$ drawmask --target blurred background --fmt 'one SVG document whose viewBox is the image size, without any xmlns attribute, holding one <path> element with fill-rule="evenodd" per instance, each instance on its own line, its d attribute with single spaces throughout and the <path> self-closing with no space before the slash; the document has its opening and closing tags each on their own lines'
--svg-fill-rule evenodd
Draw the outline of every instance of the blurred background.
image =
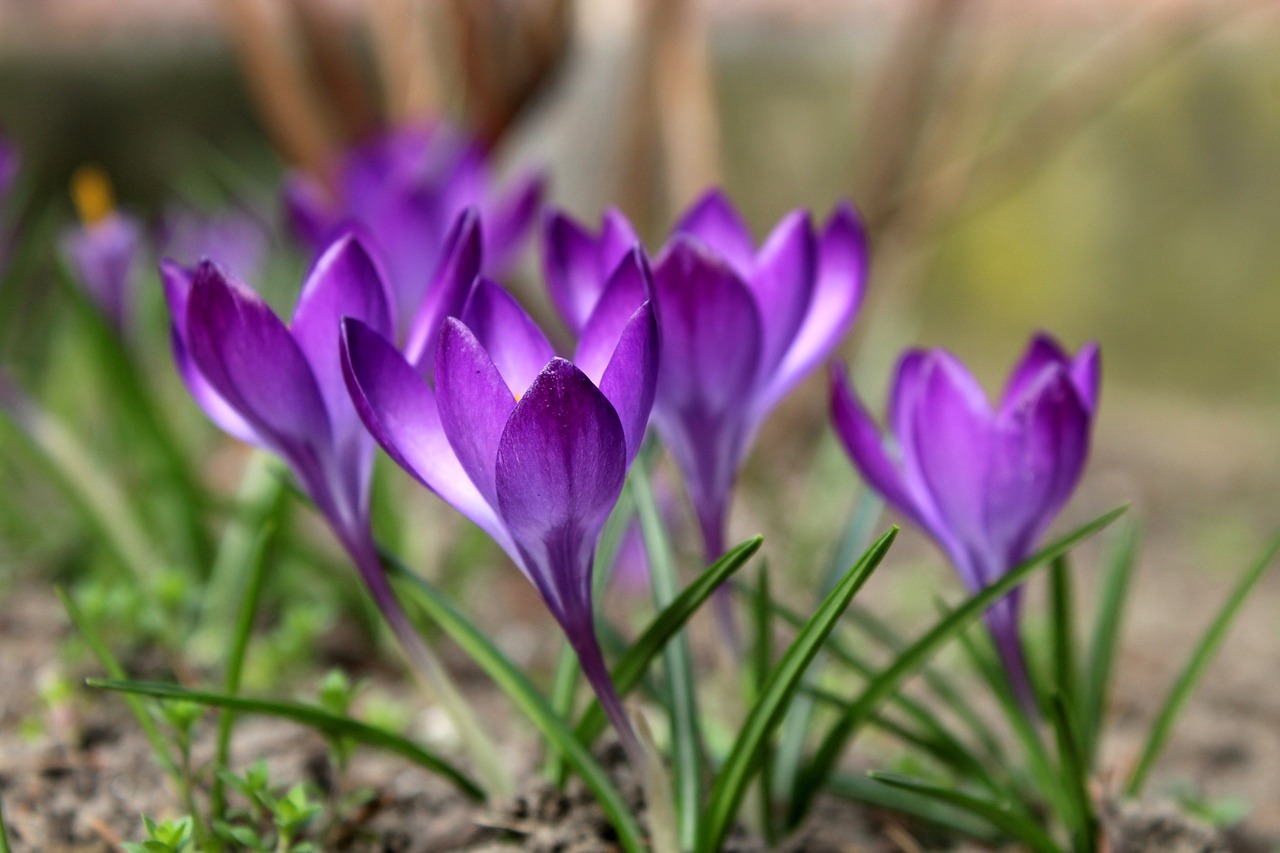
<svg viewBox="0 0 1280 853">
<path fill-rule="evenodd" d="M 1166 677 L 1236 573 L 1280 520 L 1280 14 L 1268 0 L 1039 0 L 748 0 L 432 0 L 0 0 L 0 125 L 22 152 L 21 185 L 5 216 L 22 231 L 73 213 L 68 189 L 77 168 L 94 163 L 112 180 L 118 206 L 156 224 L 175 199 L 206 207 L 233 202 L 252 210 L 273 234 L 274 258 L 260 286 L 289 303 L 303 263 L 281 232 L 278 186 L 287 168 L 323 175 L 335 152 L 387 124 L 444 116 L 478 136 L 504 173 L 545 169 L 551 202 L 594 222 L 606 204 L 622 207 L 656 250 L 681 208 L 708 185 L 722 182 L 761 238 L 786 211 L 804 205 L 821 217 L 843 196 L 859 204 L 873 235 L 869 299 L 845 349 L 864 397 L 877 407 L 903 346 L 948 346 L 995 392 L 1032 331 L 1046 328 L 1072 349 L 1095 338 L 1104 352 L 1104 392 L 1091 469 L 1063 524 L 1132 499 L 1149 533 L 1129 654 L 1133 711 Z M 1265 769 L 1280 763 L 1280 582 L 1268 578 L 1211 681 L 1211 700 L 1190 718 L 1191 740 L 1169 760 L 1206 784 L 1275 800 Z M 769 423 L 745 476 L 734 527 L 775 534 L 779 555 L 805 556 L 826 547 L 852 502 L 856 479 L 827 436 L 823 382 L 815 377 Z M 77 384 L 65 300 L 35 259 L 0 292 L 0 352 L 9 371 L 67 413 L 96 393 Z M 18 454 L 0 454 L 7 482 L 0 500 L 0 560 L 17 574 L 69 563 L 84 543 L 61 499 Z M 155 381 L 171 385 L 176 417 L 209 455 L 209 479 L 233 489 L 236 458 L 177 388 L 163 345 L 165 316 L 153 274 L 142 307 Z M 531 245 L 514 285 L 549 317 Z M 933 605 L 915 580 L 892 604 L 922 615 Z M 1245 756 L 1209 761 L 1225 738 L 1246 739 Z M 432 540 L 415 545 L 423 559 L 441 550 Z M 1255 728 L 1225 722 L 1224 706 Z M 926 582 L 951 583 L 940 567 Z M 32 525 L 32 506 L 51 524 Z"/>
</svg>

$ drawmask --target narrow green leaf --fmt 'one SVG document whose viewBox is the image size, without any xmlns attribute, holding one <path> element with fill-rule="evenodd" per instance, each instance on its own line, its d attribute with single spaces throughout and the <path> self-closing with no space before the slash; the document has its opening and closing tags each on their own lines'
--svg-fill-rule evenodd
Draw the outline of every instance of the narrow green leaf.
<svg viewBox="0 0 1280 853">
<path fill-rule="evenodd" d="M 1130 583 L 1137 561 L 1140 529 L 1136 521 L 1119 526 L 1105 562 L 1098 599 L 1098 607 L 1091 638 L 1084 686 L 1082 734 L 1088 765 L 1091 769 L 1095 768 L 1110 685 Z"/>
<path fill-rule="evenodd" d="M 869 775 L 871 779 L 880 783 L 926 796 L 967 811 L 987 821 L 1037 853 L 1062 853 L 1062 849 L 1033 821 L 1011 809 L 1010 804 L 993 802 L 953 789 L 940 787 L 921 780 L 896 774 L 875 772 Z"/>
<path fill-rule="evenodd" d="M 868 685 L 862 696 L 828 731 L 812 761 L 798 782 L 789 817 L 792 825 L 796 825 L 807 811 L 818 791 L 828 778 L 850 740 L 878 705 L 898 688 L 905 679 L 917 671 L 943 645 L 980 616 L 996 601 L 1018 585 L 1043 564 L 1107 526 L 1127 510 L 1127 506 L 1122 506 L 1077 529 L 1012 569 L 989 587 L 974 595 L 900 654 L 880 676 Z"/>
<path fill-rule="evenodd" d="M 1059 756 L 1061 781 L 1075 807 L 1076 822 L 1069 827 L 1072 839 L 1072 850 L 1076 853 L 1096 853 L 1099 830 L 1098 820 L 1089 791 L 1088 770 L 1078 733 L 1078 726 L 1072 707 L 1062 695 L 1050 696 L 1050 720 L 1055 734 Z"/>
<path fill-rule="evenodd" d="M 55 587 L 55 591 L 63 605 L 72 623 L 90 648 L 110 678 L 120 680 L 127 678 L 126 672 L 70 595 L 60 587 Z M 172 779 L 179 790 L 183 788 L 183 775 L 166 741 L 144 703 L 133 696 L 126 696 L 125 700 L 148 741 L 157 760 Z"/>
<path fill-rule="evenodd" d="M 3 801 L 0 801 L 0 853 L 10 853 L 11 849 L 8 834 L 7 826 L 4 815 Z"/>
<path fill-rule="evenodd" d="M 89 686 L 122 693 L 131 696 L 146 696 L 154 699 L 187 701 L 246 714 L 253 714 L 285 719 L 310 727 L 331 736 L 348 738 L 360 744 L 385 750 L 401 756 L 449 781 L 469 798 L 479 801 L 484 799 L 484 790 L 455 766 L 414 742 L 392 732 L 343 716 L 335 715 L 321 707 L 297 702 L 259 699 L 206 691 L 192 690 L 173 684 L 90 678 L 86 682 Z"/>
<path fill-rule="evenodd" d="M 797 636 L 772 672 L 759 700 L 754 704 L 727 758 L 715 778 L 704 817 L 698 849 L 702 853 L 717 853 L 721 848 L 753 774 L 757 769 L 767 741 L 780 722 L 808 667 L 823 645 L 854 596 L 877 568 L 896 536 L 898 529 L 893 527 L 876 541 L 823 602 L 815 614 Z"/>
<path fill-rule="evenodd" d="M 679 841 L 688 850 L 696 842 L 701 799 L 702 769 L 702 745 L 692 655 L 687 635 L 680 630 L 663 649 L 664 672 L 671 699 L 669 707 L 671 729 L 674 790 Z M 635 503 L 648 560 L 652 597 L 655 608 L 660 611 L 670 606 L 677 596 L 678 582 L 674 555 L 643 459 L 632 467 L 628 480 Z"/>
<path fill-rule="evenodd" d="M 619 695 L 625 698 L 641 681 L 654 659 L 716 589 L 743 566 L 758 551 L 764 539 L 757 535 L 735 547 L 709 567 L 674 600 L 671 605 L 658 614 L 614 666 L 611 674 Z M 577 737 L 586 745 L 590 746 L 605 728 L 608 722 L 594 698 L 576 727 Z"/>
<path fill-rule="evenodd" d="M 1127 795 L 1134 796 L 1140 794 L 1148 776 L 1162 750 L 1176 720 L 1224 640 L 1237 615 L 1253 589 L 1280 550 L 1280 534 L 1277 534 L 1268 544 L 1256 562 L 1248 568 L 1196 647 L 1182 672 L 1174 683 L 1159 712 L 1145 742 L 1141 756 L 1130 776 L 1126 789 Z"/>
<path fill-rule="evenodd" d="M 987 821 L 976 818 L 971 812 L 963 810 L 932 797 L 904 789 L 895 788 L 864 776 L 835 773 L 828 784 L 828 789 L 837 796 L 877 808 L 884 809 L 931 824 L 949 833 L 969 837 L 994 847 L 1004 835 L 993 830 Z"/>
<path fill-rule="evenodd" d="M 754 635 L 749 663 L 751 700 L 753 704 L 761 699 L 772 667 L 773 641 L 772 597 L 769 584 L 769 574 L 767 565 L 762 563 L 759 570 L 751 610 Z M 771 847 L 776 841 L 776 832 L 772 784 L 774 750 L 771 743 L 766 741 L 760 763 L 759 785 L 760 829 L 765 840 Z"/>
<path fill-rule="evenodd" d="M 1080 701 L 1079 673 L 1077 662 L 1077 641 L 1075 633 L 1075 606 L 1070 567 L 1066 555 L 1060 555 L 1051 562 L 1049 574 L 1050 643 L 1052 652 L 1052 676 L 1055 683 L 1048 692 L 1049 697 L 1056 693 L 1075 708 Z"/>
<path fill-rule="evenodd" d="M 251 633 L 256 617 L 266 574 L 268 548 L 275 535 L 277 528 L 273 522 L 269 522 L 257 533 L 248 555 L 247 566 L 248 572 L 233 630 L 230 636 L 223 679 L 223 690 L 225 694 L 233 696 L 239 693 L 244 662 Z M 229 767 L 231 740 L 236 715 L 230 710 L 224 708 L 220 714 L 214 763 L 214 779 L 212 784 L 210 802 L 210 816 L 212 820 L 225 819 L 225 790 L 219 774 Z"/>
<path fill-rule="evenodd" d="M 577 656 L 566 640 L 562 644 L 553 679 L 550 700 L 551 706 L 556 715 L 564 719 L 572 719 L 574 702 L 581 673 L 581 669 Z M 560 786 L 566 781 L 569 769 L 562 754 L 555 750 L 549 750 L 545 756 L 543 771 L 546 776 Z"/>
<path fill-rule="evenodd" d="M 457 643 L 542 733 L 549 743 L 563 754 L 598 800 L 607 817 L 613 824 L 623 848 L 630 853 L 643 853 L 642 835 L 625 801 L 605 772 L 562 718 L 558 717 L 546 698 L 528 679 L 521 670 L 494 645 L 485 634 L 458 611 L 434 586 L 395 563 L 388 563 L 390 574 L 404 583 L 426 615 Z"/>
</svg>

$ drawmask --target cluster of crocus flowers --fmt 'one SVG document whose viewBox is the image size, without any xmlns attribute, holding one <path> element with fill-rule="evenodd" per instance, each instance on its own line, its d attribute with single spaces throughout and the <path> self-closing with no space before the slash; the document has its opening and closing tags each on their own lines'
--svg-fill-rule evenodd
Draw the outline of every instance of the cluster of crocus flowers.
<svg viewBox="0 0 1280 853">
<path fill-rule="evenodd" d="M 70 192 L 81 222 L 62 234 L 61 248 L 77 280 L 106 319 L 119 331 L 124 332 L 131 322 L 130 313 L 146 241 L 144 229 L 138 220 L 116 208 L 110 181 L 102 170 L 93 166 L 85 166 L 75 171 Z"/>
<path fill-rule="evenodd" d="M 642 761 L 643 751 L 609 676 L 595 631 L 592 589 L 595 553 L 600 533 L 621 492 L 627 470 L 641 445 L 652 405 L 658 373 L 658 331 L 650 303 L 632 299 L 646 290 L 647 268 L 634 252 L 626 275 L 619 275 L 585 326 L 573 362 L 557 356 L 544 335 L 512 297 L 491 281 L 480 279 L 460 316 L 446 318 L 436 351 L 433 388 L 378 330 L 354 318 L 343 322 L 343 355 L 349 389 L 369 430 L 400 466 L 487 532 L 535 586 L 581 661 L 583 670 L 633 761 Z"/>
<path fill-rule="evenodd" d="M 427 290 L 431 274 L 439 264 L 444 238 L 460 213 L 468 208 L 476 209 L 483 224 L 483 256 L 487 273 L 500 272 L 511 262 L 533 224 L 541 201 L 542 185 L 540 177 L 524 177 L 505 190 L 496 190 L 488 157 L 479 145 L 442 122 L 418 126 L 407 126 L 388 131 L 346 152 L 335 167 L 330 187 L 309 175 L 297 173 L 286 182 L 284 193 L 285 208 L 292 228 L 314 253 L 319 251 L 339 233 L 354 226 L 362 229 L 386 264 L 394 312 L 401 322 L 412 316 Z"/>
<path fill-rule="evenodd" d="M 687 211 L 653 263 L 653 297 L 660 329 L 662 365 L 654 408 L 655 425 L 682 472 L 700 525 L 707 559 L 717 559 L 725 549 L 727 514 L 734 484 L 757 429 L 777 402 L 834 349 L 852 324 L 861 301 L 866 275 L 866 241 L 861 222 L 850 204 L 841 204 L 819 231 L 806 211 L 795 211 L 782 220 L 758 250 L 744 221 L 722 192 L 709 191 Z M 605 294 L 636 237 L 620 213 L 607 212 L 597 236 L 562 214 L 549 216 L 544 235 L 544 263 L 553 301 L 571 328 L 579 328 Z"/>
<path fill-rule="evenodd" d="M 998 408 L 992 408 L 978 382 L 954 356 L 942 350 L 914 350 L 902 357 L 890 396 L 887 419 L 895 451 L 887 448 L 873 419 L 851 391 L 842 369 L 835 367 L 832 379 L 832 413 L 836 431 L 865 480 L 896 510 L 929 533 L 952 561 L 968 590 L 981 590 L 1031 554 L 1077 484 L 1086 460 L 1099 389 L 1100 365 L 1097 345 L 1087 345 L 1072 359 L 1048 336 L 1037 335 L 1011 374 Z M 986 619 L 1007 675 L 1025 703 L 1031 696 L 1019 633 L 1020 590 L 1016 590 L 989 610 Z"/>
</svg>

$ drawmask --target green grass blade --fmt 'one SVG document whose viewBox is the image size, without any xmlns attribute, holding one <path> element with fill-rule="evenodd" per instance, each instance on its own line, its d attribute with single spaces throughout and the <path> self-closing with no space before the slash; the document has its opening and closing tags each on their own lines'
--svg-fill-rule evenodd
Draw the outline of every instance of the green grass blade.
<svg viewBox="0 0 1280 853">
<path fill-rule="evenodd" d="M 1049 578 L 1050 640 L 1052 659 L 1051 671 L 1054 684 L 1047 692 L 1051 704 L 1053 695 L 1057 694 L 1074 709 L 1078 709 L 1081 695 L 1075 627 L 1076 616 L 1071 571 L 1066 555 L 1061 555 L 1050 563 Z"/>
<path fill-rule="evenodd" d="M 541 732 L 553 748 L 561 752 L 595 796 L 609 820 L 613 823 L 621 845 L 629 853 L 643 853 L 642 835 L 624 799 L 602 768 L 562 718 L 557 715 L 546 698 L 529 680 L 520 669 L 495 646 L 484 633 L 453 607 L 446 597 L 425 580 L 393 563 L 387 566 L 393 577 L 402 580 L 427 616 L 457 643 Z"/>
<path fill-rule="evenodd" d="M 691 651 L 687 635 L 679 631 L 663 650 L 664 670 L 671 701 L 669 708 L 671 729 L 674 788 L 679 841 L 685 849 L 691 849 L 697 838 L 701 799 L 702 771 L 702 745 Z M 653 603 L 660 612 L 676 599 L 678 584 L 674 555 L 645 465 L 642 460 L 633 466 L 628 480 L 635 503 L 648 560 Z"/>
<path fill-rule="evenodd" d="M 698 845 L 699 853 L 718 853 L 735 817 L 753 773 L 759 768 L 760 759 L 767 742 L 780 722 L 809 665 L 822 647 L 853 598 L 879 565 L 895 538 L 898 530 L 895 526 L 878 539 L 824 601 L 795 639 L 771 674 L 760 699 L 752 707 L 728 756 L 715 778 L 705 812 Z"/>
<path fill-rule="evenodd" d="M 1072 850 L 1076 853 L 1096 853 L 1099 830 L 1098 820 L 1089 791 L 1088 769 L 1078 733 L 1079 729 L 1072 707 L 1062 695 L 1050 696 L 1050 721 L 1056 737 L 1060 767 L 1060 778 L 1075 807 L 1076 822 L 1070 829 L 1072 840 Z"/>
<path fill-rule="evenodd" d="M 733 548 L 695 579 L 670 605 L 657 615 L 615 665 L 611 674 L 619 695 L 625 698 L 641 681 L 654 659 L 716 589 L 742 567 L 758 551 L 763 541 L 762 537 L 756 536 Z M 577 737 L 586 745 L 590 746 L 608 724 L 597 700 L 593 700 L 576 725 Z"/>
<path fill-rule="evenodd" d="M 72 623 L 90 648 L 101 665 L 111 679 L 122 680 L 128 678 L 125 670 L 90 623 L 72 597 L 59 586 L 55 590 Z M 134 696 L 126 696 L 125 700 L 149 743 L 158 761 L 180 789 L 182 782 L 182 774 L 169 746 L 143 702 Z"/>
<path fill-rule="evenodd" d="M 0 853 L 11 853 L 11 849 L 8 834 L 7 825 L 5 821 L 3 804 L 0 800 Z"/>
<path fill-rule="evenodd" d="M 1088 765 L 1092 770 L 1096 765 L 1100 738 L 1128 592 L 1137 560 L 1140 530 L 1136 521 L 1119 526 L 1115 540 L 1108 552 L 1100 587 L 1097 612 L 1091 637 L 1084 685 L 1082 735 Z"/>
<path fill-rule="evenodd" d="M 871 773 L 871 779 L 883 784 L 929 797 L 964 810 L 981 818 L 1022 843 L 1037 853 L 1062 853 L 1062 848 L 1032 820 L 1012 809 L 1009 804 L 989 801 L 954 789 L 940 787 L 918 779 L 890 773 Z"/>
<path fill-rule="evenodd" d="M 767 565 L 761 563 L 751 605 L 751 620 L 753 628 L 753 641 L 751 645 L 748 670 L 750 682 L 750 696 L 753 704 L 761 699 L 772 667 L 773 651 L 773 635 L 772 602 Z M 776 840 L 776 830 L 773 812 L 774 803 L 772 790 L 774 750 L 770 743 L 766 741 L 760 763 L 761 769 L 759 777 L 759 826 L 766 843 L 772 846 Z"/>
<path fill-rule="evenodd" d="M 275 522 L 268 522 L 259 532 L 252 545 L 247 560 L 247 576 L 233 630 L 230 636 L 223 679 L 223 693 L 234 696 L 239 693 L 244 663 L 266 576 L 268 550 L 277 530 Z M 236 716 L 232 710 L 225 709 L 220 713 L 214 763 L 214 772 L 210 798 L 210 814 L 212 820 L 223 820 L 226 803 L 224 784 L 220 775 L 229 768 L 231 741 Z"/>
<path fill-rule="evenodd" d="M 410 740 L 387 730 L 343 716 L 336 715 L 318 706 L 294 702 L 252 698 L 209 691 L 191 690 L 175 684 L 102 679 L 86 679 L 89 686 L 135 696 L 145 696 L 156 699 L 186 701 L 245 714 L 263 715 L 288 720 L 317 730 L 329 736 L 348 738 L 357 743 L 394 753 L 444 778 L 473 800 L 482 801 L 485 795 L 483 789 L 455 766 Z"/>
<path fill-rule="evenodd" d="M 987 821 L 976 818 L 971 813 L 931 797 L 909 790 L 892 787 L 864 776 L 836 773 L 828 783 L 828 788 L 833 794 L 849 800 L 889 811 L 931 824 L 950 834 L 965 836 L 993 846 L 1002 839 L 1003 834 L 993 830 Z"/>
<path fill-rule="evenodd" d="M 1248 568 L 1194 650 L 1185 667 L 1173 685 L 1149 733 L 1139 760 L 1129 778 L 1125 792 L 1132 797 L 1140 794 L 1148 776 L 1167 740 L 1177 717 L 1189 699 L 1219 648 L 1248 596 L 1269 567 L 1280 548 L 1280 534 L 1277 534 L 1268 544 L 1256 562 Z"/>
<path fill-rule="evenodd" d="M 550 699 L 551 706 L 556 715 L 564 719 L 571 719 L 574 711 L 574 703 L 581 674 L 581 668 L 577 657 L 569 643 L 564 640 L 558 659 L 552 683 Z M 559 786 L 564 786 L 569 770 L 562 753 L 551 749 L 545 756 L 543 771 L 545 775 Z"/>
<path fill-rule="evenodd" d="M 920 669 L 939 648 L 978 618 L 996 601 L 1021 583 L 1044 563 L 1063 553 L 1107 526 L 1127 510 L 1127 505 L 1108 512 L 1055 542 L 1012 569 L 989 587 L 974 595 L 907 648 L 867 687 L 862 696 L 829 730 L 810 764 L 798 782 L 789 817 L 792 825 L 797 824 L 807 811 L 818 791 L 828 778 L 851 738 L 882 701 L 898 689 L 905 679 Z"/>
</svg>

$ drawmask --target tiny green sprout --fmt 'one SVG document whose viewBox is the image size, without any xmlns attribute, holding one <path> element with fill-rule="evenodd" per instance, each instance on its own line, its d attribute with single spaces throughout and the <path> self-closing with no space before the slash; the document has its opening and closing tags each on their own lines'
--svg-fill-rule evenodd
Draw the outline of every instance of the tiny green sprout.
<svg viewBox="0 0 1280 853">
<path fill-rule="evenodd" d="M 1242 798 L 1234 797 L 1208 797 L 1187 780 L 1178 780 L 1168 785 L 1168 792 L 1182 810 L 1216 828 L 1222 829 L 1237 825 L 1244 821 L 1251 810 L 1251 804 Z"/>
<path fill-rule="evenodd" d="M 185 853 L 191 851 L 193 823 L 191 816 L 187 816 L 158 823 L 144 815 L 143 820 L 148 839 L 140 843 L 134 842 L 123 843 L 122 847 L 129 853 Z"/>
<path fill-rule="evenodd" d="M 336 669 L 331 669 L 325 674 L 318 691 L 318 697 L 321 705 L 335 715 L 348 716 L 352 702 L 363 685 L 359 683 L 353 684 L 343 671 Z"/>
<path fill-rule="evenodd" d="M 189 743 L 193 727 L 205 713 L 205 707 L 197 703 L 183 700 L 168 700 L 160 703 L 163 717 L 176 732 L 181 743 Z"/>
<path fill-rule="evenodd" d="M 311 823 L 322 810 L 321 804 L 312 799 L 311 793 L 306 785 L 299 783 L 290 788 L 285 796 L 275 801 L 273 810 L 273 818 L 279 834 L 277 850 L 301 853 L 301 847 L 292 845 L 293 839 Z"/>
</svg>

